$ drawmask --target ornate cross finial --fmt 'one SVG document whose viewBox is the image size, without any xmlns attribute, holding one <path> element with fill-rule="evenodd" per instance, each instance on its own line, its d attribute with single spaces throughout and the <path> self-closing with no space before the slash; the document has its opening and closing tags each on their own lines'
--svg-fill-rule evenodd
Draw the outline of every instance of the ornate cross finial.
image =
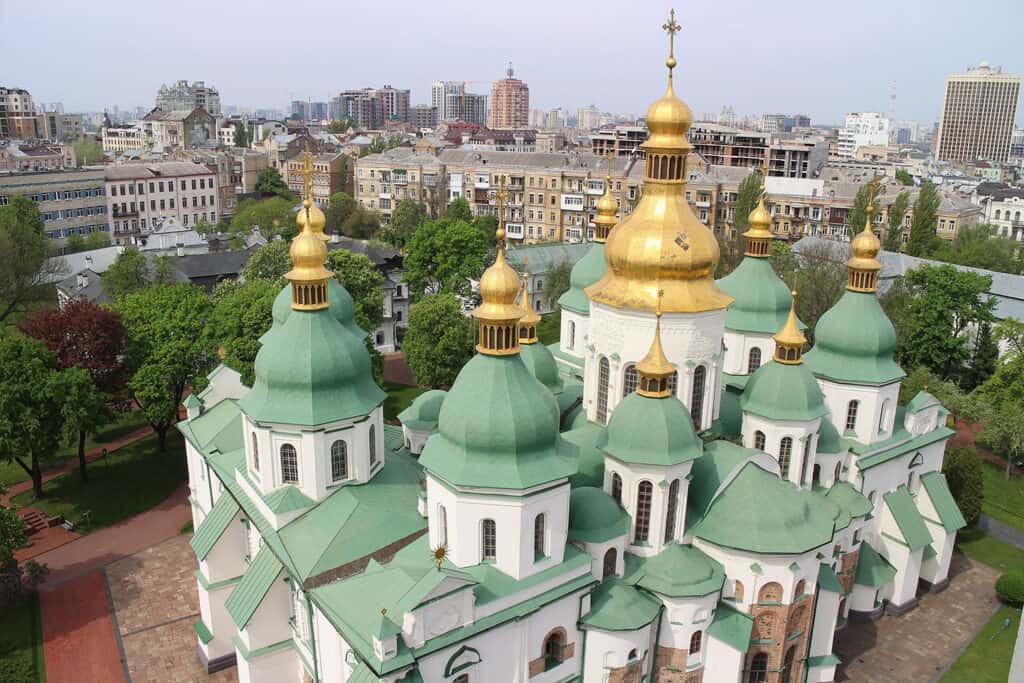
<svg viewBox="0 0 1024 683">
<path fill-rule="evenodd" d="M 676 22 L 674 9 L 670 9 L 670 20 L 661 27 L 669 34 L 670 42 L 670 47 L 669 56 L 666 61 L 666 65 L 669 70 L 669 77 L 671 78 L 673 70 L 677 63 L 674 57 L 674 35 L 681 30 L 681 26 Z"/>
<path fill-rule="evenodd" d="M 504 190 L 505 180 L 504 175 L 500 175 L 499 179 L 497 195 L 498 226 L 495 234 L 499 249 L 504 248 L 505 231 L 504 226 L 504 204 L 505 194 Z"/>
<path fill-rule="evenodd" d="M 312 190 L 313 182 L 312 178 L 313 174 L 313 166 L 312 155 L 310 151 L 308 141 L 306 141 L 302 173 L 304 177 L 305 199 L 312 201 Z"/>
<path fill-rule="evenodd" d="M 662 305 L 664 294 L 664 289 L 659 289 L 657 293 L 656 316 L 659 320 L 662 315 Z"/>
<path fill-rule="evenodd" d="M 868 220 L 868 225 L 871 226 L 871 218 L 874 212 L 874 202 L 877 196 L 880 182 L 882 177 L 876 170 L 868 184 L 868 193 L 866 209 Z"/>
<path fill-rule="evenodd" d="M 610 151 L 606 153 L 607 172 L 607 176 L 610 180 L 612 169 L 613 154 Z"/>
<path fill-rule="evenodd" d="M 769 162 L 767 156 L 761 165 L 762 177 L 761 186 L 761 190 L 762 194 L 766 194 L 766 180 L 769 174 Z"/>
</svg>

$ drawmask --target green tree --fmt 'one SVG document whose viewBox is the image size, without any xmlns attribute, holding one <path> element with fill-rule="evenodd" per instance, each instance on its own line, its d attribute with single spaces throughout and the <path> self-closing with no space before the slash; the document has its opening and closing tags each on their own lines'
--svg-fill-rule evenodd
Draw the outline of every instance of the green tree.
<svg viewBox="0 0 1024 683">
<path fill-rule="evenodd" d="M 975 449 L 971 447 L 954 447 L 946 451 L 942 469 L 946 477 L 949 488 L 968 525 L 972 526 L 977 523 L 981 513 L 984 494 L 982 464 Z"/>
<path fill-rule="evenodd" d="M 992 334 L 992 325 L 987 322 L 980 324 L 975 335 L 973 347 L 968 365 L 964 370 L 961 380 L 961 386 L 967 391 L 972 391 L 986 381 L 995 371 L 999 350 Z"/>
<path fill-rule="evenodd" d="M 754 210 L 760 198 L 763 175 L 760 171 L 756 171 L 744 177 L 739 186 L 734 212 L 733 228 L 738 236 L 747 231 L 749 214 Z"/>
<path fill-rule="evenodd" d="M 548 307 L 552 309 L 556 308 L 558 300 L 570 287 L 570 279 L 572 267 L 567 260 L 561 260 L 548 271 L 545 275 L 543 286 L 543 298 Z"/>
<path fill-rule="evenodd" d="M 103 152 L 101 144 L 93 137 L 89 136 L 80 138 L 71 144 L 74 151 L 76 163 L 78 167 L 100 164 L 103 158 Z"/>
<path fill-rule="evenodd" d="M 108 247 L 112 244 L 109 236 L 106 232 L 100 231 L 95 231 L 88 234 L 85 239 L 85 244 L 86 250 L 90 250 Z"/>
<path fill-rule="evenodd" d="M 1018 401 L 1008 401 L 994 407 L 994 413 L 986 423 L 982 435 L 985 441 L 989 443 L 1005 458 L 1006 462 L 1004 477 L 1009 480 L 1011 473 L 1011 467 L 1013 462 L 1024 457 L 1024 402 Z"/>
<path fill-rule="evenodd" d="M 64 248 L 66 254 L 73 254 L 86 250 L 85 238 L 81 235 L 77 233 L 73 233 L 66 238 Z"/>
<path fill-rule="evenodd" d="M 245 125 L 241 122 L 235 122 L 234 126 L 233 141 L 234 146 L 240 148 L 248 148 L 248 138 Z"/>
<path fill-rule="evenodd" d="M 269 166 L 260 171 L 257 181 L 256 190 L 262 197 L 276 196 L 290 201 L 294 201 L 295 197 L 289 189 L 276 168 Z"/>
<path fill-rule="evenodd" d="M 903 169 L 897 169 L 895 176 L 897 181 L 902 185 L 908 187 L 913 186 L 913 178 L 907 170 Z"/>
<path fill-rule="evenodd" d="M 239 204 L 230 224 L 230 231 L 237 233 L 250 233 L 253 227 L 258 227 L 263 235 L 267 240 L 278 234 L 287 239 L 291 239 L 297 233 L 295 205 L 292 200 L 281 197 L 273 197 L 262 200 L 245 200 Z"/>
<path fill-rule="evenodd" d="M 913 256 L 926 256 L 932 242 L 936 235 L 937 212 L 941 201 L 936 185 L 926 181 L 921 187 L 918 197 L 914 204 L 913 216 L 907 246 L 907 253 Z"/>
<path fill-rule="evenodd" d="M 128 247 L 121 252 L 109 268 L 101 276 L 101 281 L 105 292 L 111 300 L 115 300 L 126 295 L 142 290 L 151 284 L 148 262 L 145 255 L 133 247 Z"/>
<path fill-rule="evenodd" d="M 341 227 L 341 233 L 346 236 L 356 239 L 364 239 L 373 238 L 380 230 L 380 221 L 377 213 L 366 209 L 360 206 L 356 206 L 353 211 L 344 222 Z"/>
<path fill-rule="evenodd" d="M 784 242 L 773 242 L 770 246 L 769 258 L 774 270 L 787 285 L 798 289 L 797 306 L 798 317 L 808 326 L 807 335 L 813 342 L 813 330 L 821 316 L 832 307 L 845 290 L 847 279 L 846 267 L 835 259 L 833 253 L 827 244 L 821 243 L 803 245 L 798 257 Z"/>
<path fill-rule="evenodd" d="M 372 332 L 382 323 L 384 298 L 383 289 L 384 278 L 379 269 L 365 255 L 353 253 L 345 249 L 337 249 L 330 252 L 325 267 L 335 273 L 337 279 L 353 298 L 356 310 L 356 321 L 366 332 Z"/>
<path fill-rule="evenodd" d="M 14 552 L 25 544 L 26 538 L 24 521 L 16 513 L 13 509 L 5 506 L 0 506 L 0 572 L 9 572 L 12 567 L 16 568 L 17 564 L 14 559 Z"/>
<path fill-rule="evenodd" d="M 339 134 L 347 132 L 353 125 L 352 120 L 348 117 L 343 117 L 339 120 L 333 120 L 328 123 L 328 132 L 335 134 Z"/>
<path fill-rule="evenodd" d="M 460 197 L 453 200 L 446 208 L 443 218 L 452 221 L 463 221 L 468 223 L 472 223 L 473 217 L 472 212 L 468 202 L 465 198 Z"/>
<path fill-rule="evenodd" d="M 444 218 L 436 221 L 425 221 L 408 242 L 404 261 L 406 279 L 414 295 L 418 297 L 426 293 L 451 293 L 467 297 L 471 290 L 469 280 L 481 277 L 488 249 L 487 241 L 481 232 L 468 222 Z"/>
<path fill-rule="evenodd" d="M 272 307 L 281 287 L 276 279 L 252 279 L 244 281 L 225 281 L 218 284 L 212 294 L 213 308 L 204 333 L 223 356 L 223 363 L 241 373 L 243 383 L 251 387 L 254 380 L 254 362 L 260 347 L 259 338 L 272 326 Z"/>
<path fill-rule="evenodd" d="M 493 247 L 496 243 L 496 232 L 498 225 L 498 221 L 496 216 L 491 214 L 482 214 L 475 217 L 472 222 L 474 226 L 484 235 L 487 240 L 489 246 Z"/>
<path fill-rule="evenodd" d="M 851 238 L 858 233 L 862 231 L 867 222 L 867 212 L 868 202 L 874 190 L 873 184 L 869 182 L 862 185 L 858 190 L 854 199 L 854 204 L 850 212 L 847 217 L 847 227 L 848 233 Z M 877 196 L 875 196 L 872 205 L 872 209 L 875 215 L 879 215 L 879 201 Z"/>
<path fill-rule="evenodd" d="M 885 238 L 884 249 L 893 252 L 897 252 L 901 251 L 902 241 L 901 242 L 902 227 L 908 206 L 910 197 L 909 192 L 903 191 L 898 194 L 889 208 L 888 219 L 888 225 Z"/>
<path fill-rule="evenodd" d="M 80 366 L 74 366 L 58 373 L 58 383 L 60 394 L 63 398 L 61 406 L 63 425 L 62 436 L 65 441 L 77 444 L 80 477 L 84 481 L 88 480 L 85 444 L 87 435 L 96 432 L 111 421 L 113 415 L 110 405 L 111 396 L 102 392 L 94 383 L 90 372 Z"/>
<path fill-rule="evenodd" d="M 283 276 L 292 268 L 289 253 L 289 244 L 283 240 L 273 240 L 260 248 L 251 255 L 242 272 L 242 276 L 246 281 L 263 280 L 274 282 L 279 289 L 282 285 Z"/>
<path fill-rule="evenodd" d="M 380 153 L 399 146 L 404 142 L 403 136 L 399 134 L 391 135 L 379 135 L 375 137 L 363 155 Z"/>
<path fill-rule="evenodd" d="M 458 373 L 473 354 L 473 333 L 472 320 L 464 314 L 458 298 L 451 294 L 438 294 L 423 298 L 412 307 L 409 319 L 409 326 L 403 341 L 403 348 L 406 361 L 420 385 L 435 388 L 446 388 L 452 385 Z"/>
<path fill-rule="evenodd" d="M 342 227 L 348 218 L 350 217 L 357 207 L 355 200 L 345 192 L 339 192 L 334 194 L 330 198 L 328 208 L 325 213 L 326 225 L 326 229 L 330 232 L 336 234 L 342 234 Z"/>
<path fill-rule="evenodd" d="M 124 297 L 117 302 L 117 309 L 121 313 L 127 336 L 125 363 L 131 373 L 128 384 L 138 405 L 158 436 L 160 449 L 164 451 L 167 431 L 177 422 L 178 410 L 186 388 L 190 386 L 197 390 L 196 381 L 204 377 L 213 357 L 211 343 L 204 332 L 214 305 L 203 290 L 189 283 L 179 283 L 169 286 L 152 286 Z"/>
<path fill-rule="evenodd" d="M 1020 275 L 1024 270 L 1024 254 L 1017 240 L 996 235 L 997 227 L 989 224 L 976 225 L 961 227 L 953 244 L 951 252 L 945 259 L 961 265 Z M 932 254 L 933 259 L 940 254 Z"/>
<path fill-rule="evenodd" d="M 66 272 L 66 264 L 59 259 L 49 260 L 51 245 L 43 227 L 43 222 L 36 203 L 21 195 L 15 195 L 9 198 L 7 206 L 0 206 L 0 324 L 13 315 L 19 315 L 36 303 L 46 299 L 49 291 L 48 282 L 55 276 Z"/>
<path fill-rule="evenodd" d="M 426 210 L 423 205 L 411 199 L 406 198 L 399 201 L 393 212 L 390 225 L 381 231 L 381 240 L 398 250 L 403 249 L 413 233 L 426 218 Z"/>
</svg>

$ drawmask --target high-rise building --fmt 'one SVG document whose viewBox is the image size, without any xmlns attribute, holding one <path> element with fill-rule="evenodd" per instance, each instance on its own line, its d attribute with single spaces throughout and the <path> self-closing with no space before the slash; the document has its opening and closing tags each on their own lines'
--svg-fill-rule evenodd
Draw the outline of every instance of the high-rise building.
<svg viewBox="0 0 1024 683">
<path fill-rule="evenodd" d="M 491 91 L 491 108 L 488 127 L 496 129 L 507 128 L 515 129 L 529 127 L 529 89 L 526 83 L 519 79 L 513 78 L 513 69 L 510 62 L 506 72 L 506 78 L 494 82 Z"/>
<path fill-rule="evenodd" d="M 328 103 L 320 101 L 310 102 L 310 118 L 314 121 L 321 121 L 328 118 Z"/>
<path fill-rule="evenodd" d="M 356 127 L 366 129 L 380 129 L 384 127 L 385 122 L 405 122 L 409 120 L 409 109 L 410 91 L 406 89 L 396 89 L 386 84 L 383 88 L 366 88 L 342 91 L 337 99 L 337 118 L 347 117 L 352 120 Z"/>
<path fill-rule="evenodd" d="M 211 86 L 206 86 L 204 81 L 196 81 L 190 85 L 187 80 L 180 80 L 170 85 L 162 84 L 156 96 L 155 106 L 167 112 L 179 110 L 186 110 L 191 111 L 198 107 L 204 108 L 207 112 L 216 117 L 222 114 L 219 91 Z"/>
<path fill-rule="evenodd" d="M 26 90 L 19 88 L 12 88 L 0 87 L 0 138 L 30 139 L 39 137 L 38 120 L 31 94 Z"/>
<path fill-rule="evenodd" d="M 601 123 L 601 113 L 600 109 L 593 105 L 577 109 L 577 128 L 582 131 L 590 130 L 594 130 L 600 127 Z"/>
<path fill-rule="evenodd" d="M 418 129 L 435 127 L 438 123 L 438 112 L 437 108 L 429 104 L 421 104 L 411 107 L 410 112 L 410 122 Z"/>
<path fill-rule="evenodd" d="M 440 122 L 449 122 L 460 121 L 482 125 L 487 125 L 487 95 L 472 93 L 467 91 L 467 83 L 463 81 L 433 81 L 431 89 L 431 104 L 438 109 Z"/>
<path fill-rule="evenodd" d="M 308 121 L 310 116 L 310 109 L 309 102 L 304 100 L 292 100 L 290 107 L 291 116 L 295 116 L 304 121 Z"/>
<path fill-rule="evenodd" d="M 1001 68 L 990 66 L 983 61 L 977 68 L 968 68 L 967 73 L 950 75 L 945 79 L 945 88 L 936 147 L 936 157 L 943 161 L 966 161 L 985 160 L 1003 162 L 1008 159 L 1020 92 L 1021 77 L 1002 73 Z"/>
<path fill-rule="evenodd" d="M 838 131 L 838 155 L 842 158 L 854 158 L 858 148 L 865 146 L 885 146 L 889 144 L 890 121 L 882 112 L 855 112 L 847 114 L 844 127 Z"/>
<path fill-rule="evenodd" d="M 405 122 L 409 121 L 410 89 L 396 89 L 387 83 L 381 89 L 371 89 L 380 102 L 380 112 L 384 122 Z"/>
</svg>

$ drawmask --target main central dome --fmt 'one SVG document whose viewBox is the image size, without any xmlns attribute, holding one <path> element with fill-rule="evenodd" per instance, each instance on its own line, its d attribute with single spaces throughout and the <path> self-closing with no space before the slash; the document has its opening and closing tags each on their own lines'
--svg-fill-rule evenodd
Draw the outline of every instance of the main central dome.
<svg viewBox="0 0 1024 683">
<path fill-rule="evenodd" d="M 656 308 L 659 289 L 664 291 L 662 308 L 665 313 L 696 312 L 725 309 L 733 299 L 719 289 L 712 276 L 720 257 L 719 246 L 713 234 L 694 214 L 685 198 L 686 158 L 692 147 L 685 137 L 693 119 L 689 107 L 675 95 L 670 71 L 667 91 L 648 108 L 646 123 L 651 135 L 642 146 L 645 153 L 645 174 L 643 196 L 631 214 L 627 215 L 610 233 L 604 250 L 608 269 L 602 279 L 585 290 L 591 300 L 618 308 L 653 312 Z M 675 59 L 670 58 L 670 70 Z"/>
</svg>

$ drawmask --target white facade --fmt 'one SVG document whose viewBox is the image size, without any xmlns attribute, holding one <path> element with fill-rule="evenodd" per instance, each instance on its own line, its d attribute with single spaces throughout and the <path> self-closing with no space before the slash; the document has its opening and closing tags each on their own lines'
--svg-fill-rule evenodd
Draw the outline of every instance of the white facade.
<svg viewBox="0 0 1024 683">
<path fill-rule="evenodd" d="M 889 119 L 879 112 L 859 112 L 847 114 L 844 127 L 838 132 L 838 152 L 840 157 L 847 158 L 853 158 L 860 147 L 869 146 L 885 146 L 889 145 L 890 123 Z"/>
</svg>

